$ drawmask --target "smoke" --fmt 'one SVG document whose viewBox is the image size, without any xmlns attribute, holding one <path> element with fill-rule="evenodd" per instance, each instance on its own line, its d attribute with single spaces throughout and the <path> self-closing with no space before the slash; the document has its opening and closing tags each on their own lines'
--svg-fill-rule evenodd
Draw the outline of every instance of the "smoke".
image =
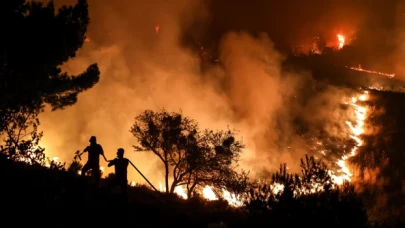
<svg viewBox="0 0 405 228">
<path fill-rule="evenodd" d="M 324 130 L 333 135 L 345 134 L 335 126 L 337 122 L 344 123 L 345 116 L 339 110 L 339 100 L 347 93 L 331 86 L 323 91 L 323 95 L 314 99 L 312 88 L 315 83 L 308 72 L 293 72 L 283 71 L 281 66 L 284 58 L 274 47 L 273 43 L 267 35 L 253 36 L 246 32 L 229 32 L 220 38 L 219 57 L 221 64 L 211 65 L 201 72 L 201 60 L 196 57 L 196 53 L 181 43 L 185 29 L 195 22 L 212 19 L 204 2 L 200 1 L 177 0 L 168 2 L 161 0 L 148 1 L 147 5 L 140 1 L 98 1 L 89 1 L 91 22 L 88 35 L 90 39 L 79 52 L 77 56 L 63 67 L 67 72 L 76 73 L 83 71 L 87 65 L 96 62 L 100 65 L 101 80 L 94 88 L 79 95 L 77 104 L 64 110 L 52 112 L 47 111 L 40 116 L 42 129 L 45 135 L 42 142 L 48 156 L 58 156 L 63 161 L 71 161 L 75 151 L 84 149 L 88 144 L 90 136 L 95 135 L 104 149 L 108 159 L 115 157 L 116 150 L 121 147 L 126 150 L 126 156 L 133 161 L 144 174 L 154 182 L 163 181 L 164 176 L 159 162 L 151 153 L 137 154 L 133 152 L 132 147 L 137 142 L 129 131 L 135 117 L 147 109 L 157 110 L 163 107 L 170 111 L 181 111 L 186 115 L 198 121 L 201 128 L 222 129 L 230 128 L 239 130 L 239 135 L 248 146 L 242 158 L 242 167 L 252 171 L 253 175 L 278 168 L 280 163 L 286 162 L 290 165 L 291 171 L 297 170 L 299 159 L 307 152 L 306 146 L 294 122 L 298 117 L 313 125 L 326 121 L 328 127 Z M 129 173 L 129 180 L 142 181 L 139 176 L 130 168 Z"/>
<path fill-rule="evenodd" d="M 231 32 L 223 37 L 220 47 L 220 59 L 223 64 L 225 88 L 228 100 L 228 104 L 232 109 L 235 115 L 233 123 L 244 133 L 249 152 L 244 158 L 245 164 L 252 172 L 277 168 L 280 162 L 294 163 L 303 155 L 303 151 L 289 151 L 288 147 L 296 143 L 295 134 L 291 125 L 294 117 L 292 112 L 296 103 L 290 99 L 297 95 L 300 88 L 308 78 L 292 73 L 284 72 L 280 69 L 283 57 L 274 49 L 274 45 L 266 34 L 261 34 L 257 39 L 243 32 Z"/>
<path fill-rule="evenodd" d="M 400 79 L 404 80 L 405 78 L 405 71 L 404 62 L 403 60 L 405 56 L 405 44 L 404 40 L 405 36 L 405 3 L 403 2 L 397 4 L 396 11 L 396 42 L 396 46 L 397 48 L 394 54 L 395 58 L 395 62 L 396 72 L 398 72 L 400 76 Z"/>
</svg>

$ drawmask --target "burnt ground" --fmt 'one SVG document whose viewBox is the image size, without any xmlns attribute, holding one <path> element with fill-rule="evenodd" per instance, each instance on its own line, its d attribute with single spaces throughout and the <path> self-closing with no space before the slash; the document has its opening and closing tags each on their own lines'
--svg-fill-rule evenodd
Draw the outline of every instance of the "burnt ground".
<svg viewBox="0 0 405 228">
<path fill-rule="evenodd" d="M 405 216 L 405 94 L 401 93 L 377 91 L 370 91 L 371 99 L 368 103 L 371 115 L 367 118 L 366 127 L 366 134 L 363 136 L 364 144 L 359 150 L 359 154 L 350 161 L 360 167 L 360 174 L 365 182 L 360 186 L 363 191 L 365 202 L 368 206 L 374 208 L 372 215 L 376 218 L 388 218 L 399 215 Z"/>
</svg>

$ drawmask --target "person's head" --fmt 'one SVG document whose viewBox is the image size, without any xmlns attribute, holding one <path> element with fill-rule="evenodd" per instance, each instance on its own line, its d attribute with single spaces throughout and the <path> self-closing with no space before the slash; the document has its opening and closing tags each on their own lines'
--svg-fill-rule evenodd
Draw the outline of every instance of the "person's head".
<svg viewBox="0 0 405 228">
<path fill-rule="evenodd" d="M 123 158 L 124 154 L 124 149 L 123 148 L 119 148 L 117 152 L 118 159 L 119 158 Z"/>
<path fill-rule="evenodd" d="M 91 136 L 89 141 L 91 144 L 95 144 L 97 141 L 95 136 Z"/>
</svg>

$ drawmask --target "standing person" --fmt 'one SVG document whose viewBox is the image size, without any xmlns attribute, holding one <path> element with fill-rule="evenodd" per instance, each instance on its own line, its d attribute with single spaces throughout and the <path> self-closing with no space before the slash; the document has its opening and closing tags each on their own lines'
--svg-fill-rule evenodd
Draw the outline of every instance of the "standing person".
<svg viewBox="0 0 405 228">
<path fill-rule="evenodd" d="M 115 166 L 115 177 L 111 180 L 110 184 L 110 188 L 116 186 L 120 186 L 122 195 L 126 197 L 127 193 L 128 182 L 127 177 L 127 169 L 129 162 L 128 158 L 124 158 L 124 149 L 120 148 L 119 148 L 117 152 L 117 156 L 118 157 L 113 160 L 109 161 L 108 167 Z"/>
<path fill-rule="evenodd" d="M 87 163 L 83 166 L 81 173 L 83 177 L 87 171 L 92 170 L 92 176 L 96 182 L 96 185 L 99 186 L 100 178 L 100 161 L 99 157 L 101 154 L 107 163 L 107 161 L 102 146 L 99 144 L 97 144 L 97 141 L 95 136 L 91 136 L 90 141 L 89 139 L 90 145 L 86 147 L 82 153 L 79 156 L 84 153 L 88 152 L 88 159 Z"/>
</svg>

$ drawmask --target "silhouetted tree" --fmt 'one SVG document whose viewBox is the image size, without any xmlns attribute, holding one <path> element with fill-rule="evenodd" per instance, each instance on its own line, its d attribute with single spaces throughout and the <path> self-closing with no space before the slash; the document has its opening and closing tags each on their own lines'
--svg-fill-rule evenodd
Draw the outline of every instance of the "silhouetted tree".
<svg viewBox="0 0 405 228">
<path fill-rule="evenodd" d="M 287 172 L 287 164 L 281 164 L 279 170 L 271 176 L 272 179 L 270 183 L 259 181 L 254 185 L 253 185 L 249 192 L 246 204 L 247 208 L 253 211 L 258 211 L 263 212 L 271 209 L 273 205 L 279 202 L 279 198 L 290 199 L 294 198 L 294 192 L 297 186 L 297 180 L 299 180 L 298 174 L 291 174 Z"/>
<path fill-rule="evenodd" d="M 80 0 L 73 6 L 64 6 L 56 12 L 53 2 L 45 4 L 33 1 L 17 0 L 13 1 L 0 1 L 0 25 L 2 32 L 0 39 L 0 134 L 4 133 L 4 130 L 10 130 L 10 124 L 14 130 L 18 131 L 13 124 L 19 116 L 28 115 L 30 120 L 34 120 L 41 111 L 44 104 L 49 104 L 53 110 L 60 109 L 66 106 L 73 105 L 77 100 L 77 94 L 94 86 L 99 81 L 99 71 L 96 64 L 92 64 L 81 74 L 73 76 L 61 71 L 61 66 L 71 58 L 75 57 L 77 50 L 82 46 L 85 39 L 85 35 L 89 21 L 87 0 Z M 39 140 L 38 136 L 42 133 L 37 133 L 37 137 L 33 140 Z M 15 144 L 15 139 L 10 139 Z"/>
<path fill-rule="evenodd" d="M 173 159 L 174 154 L 177 153 L 179 148 L 175 146 L 179 144 L 179 139 L 185 134 L 190 135 L 197 131 L 197 124 L 193 121 L 187 118 L 182 118 L 181 114 L 174 113 L 170 113 L 165 110 L 158 112 L 147 110 L 136 118 L 136 123 L 130 128 L 132 133 L 138 140 L 140 144 L 139 146 L 134 146 L 135 150 L 140 152 L 145 151 L 150 151 L 157 155 L 164 165 L 165 169 L 165 185 L 167 193 L 171 192 L 169 186 L 169 169 Z"/>
<path fill-rule="evenodd" d="M 38 132 L 39 119 L 38 118 L 38 110 L 31 110 L 31 112 L 25 110 L 22 112 L 18 112 L 8 116 L 9 120 L 2 132 L 5 134 L 3 145 L 0 146 L 0 152 L 4 154 L 10 158 L 19 161 L 24 161 L 29 163 L 34 165 L 34 163 L 43 165 L 46 161 L 45 159 L 44 148 L 42 148 L 38 145 L 40 140 L 42 136 L 42 132 Z"/>
<path fill-rule="evenodd" d="M 136 151 L 150 151 L 157 155 L 164 165 L 165 169 L 165 184 L 167 193 L 173 193 L 176 186 L 182 185 L 186 185 L 189 197 L 198 186 L 213 185 L 218 188 L 231 187 L 236 190 L 241 189 L 247 182 L 247 177 L 246 173 L 238 174 L 234 169 L 243 145 L 240 141 L 235 140 L 231 131 L 219 131 L 217 132 L 206 130 L 200 133 L 197 124 L 194 120 L 184 117 L 179 113 L 170 113 L 163 109 L 161 112 L 155 112 L 148 110 L 136 117 L 136 121 L 131 130 L 132 134 L 138 139 L 140 145 L 133 146 Z M 169 187 L 169 172 L 172 168 L 173 181 Z"/>
<path fill-rule="evenodd" d="M 319 160 L 318 161 L 312 156 L 305 155 L 305 160 L 301 158 L 301 164 L 300 162 L 302 176 L 299 179 L 299 188 L 302 194 L 314 193 L 322 191 L 326 191 L 333 188 L 332 178 L 327 167 L 325 163 Z"/>
<path fill-rule="evenodd" d="M 332 183 L 332 178 L 326 165 L 322 161 L 318 161 L 312 156 L 305 155 L 305 160 L 301 158 L 301 175 L 288 173 L 286 164 L 281 164 L 279 171 L 278 171 L 272 175 L 272 180 L 270 184 L 263 184 L 258 186 L 255 191 L 251 190 L 250 196 L 252 201 L 266 201 L 270 203 L 278 202 L 282 199 L 290 199 L 299 197 L 303 195 L 314 194 L 320 192 L 328 191 L 337 186 Z"/>
<path fill-rule="evenodd" d="M 217 189 L 228 189 L 238 193 L 245 192 L 248 184 L 248 173 L 242 172 L 240 173 L 235 170 L 238 163 L 239 157 L 245 145 L 240 141 L 234 139 L 235 133 L 229 130 L 227 131 L 219 131 L 205 130 L 199 134 L 196 143 L 194 134 L 192 146 L 182 141 L 180 145 L 186 145 L 185 152 L 186 152 L 173 161 L 175 167 L 174 171 L 178 177 L 180 183 L 176 184 L 185 184 L 189 198 L 196 188 L 197 187 L 201 188 L 207 185 L 212 186 Z"/>
</svg>

